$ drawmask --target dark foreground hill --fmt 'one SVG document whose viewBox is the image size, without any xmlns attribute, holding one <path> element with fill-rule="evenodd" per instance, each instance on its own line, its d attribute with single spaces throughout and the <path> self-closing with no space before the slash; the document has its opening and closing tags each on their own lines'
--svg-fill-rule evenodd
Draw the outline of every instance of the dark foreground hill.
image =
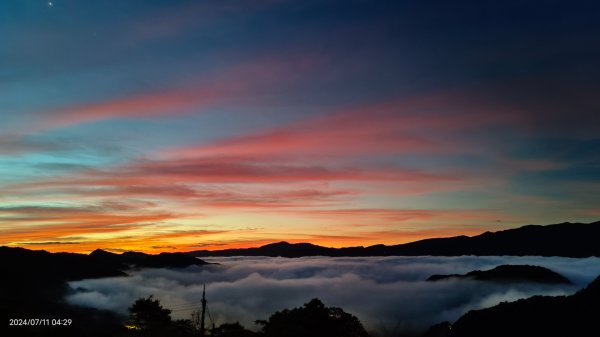
<svg viewBox="0 0 600 337">
<path fill-rule="evenodd" d="M 585 257 L 594 256 L 600 256 L 600 246 L 596 240 L 600 235 L 600 222 L 586 224 L 582 223 L 568 223 L 564 223 L 544 226 L 534 225 L 494 232 L 487 232 L 471 237 L 467 236 L 427 239 L 405 244 L 387 246 L 383 245 L 377 245 L 366 247 L 329 248 L 306 243 L 292 244 L 285 242 L 271 244 L 256 248 L 219 250 L 213 251 L 201 250 L 189 252 L 191 256 L 201 257 L 218 256 L 270 256 L 274 257 L 331 256 L 417 256 L 422 255 L 445 256 L 476 255 L 480 256 L 503 255 L 524 256 L 528 255 L 541 256 Z"/>
<path fill-rule="evenodd" d="M 457 320 L 454 324 L 442 323 L 435 326 L 424 336 L 431 337 L 476 337 L 537 336 L 575 336 L 582 337 L 600 336 L 600 325 L 598 321 L 598 314 L 600 310 L 600 276 L 584 289 L 571 296 L 560 296 L 556 297 L 542 296 L 537 296 L 508 303 L 504 302 L 491 308 L 470 311 Z"/>
<path fill-rule="evenodd" d="M 0 336 L 28 336 L 47 335 L 68 336 L 111 336 L 111 329 L 120 327 L 120 320 L 111 313 L 87 308 L 74 307 L 64 303 L 64 297 L 70 289 L 67 282 L 81 279 L 120 276 L 127 276 L 126 271 L 134 267 L 181 267 L 207 264 L 203 261 L 180 253 L 166 253 L 155 255 L 136 253 L 115 254 L 96 249 L 91 255 L 68 253 L 51 253 L 44 251 L 36 251 L 19 248 L 0 247 L 0 317 L 2 321 L 0 328 Z M 34 327 L 29 325 L 15 326 L 9 325 L 9 319 L 25 319 L 23 318 L 44 319 L 72 319 L 73 325 L 69 327 L 56 326 L 52 327 Z"/>
<path fill-rule="evenodd" d="M 501 265 L 492 269 L 484 271 L 476 270 L 463 275 L 456 274 L 448 275 L 432 275 L 426 281 L 436 281 L 452 279 L 470 279 L 474 280 L 504 283 L 514 283 L 525 282 L 551 284 L 572 284 L 568 279 L 558 273 L 544 267 L 527 265 Z"/>
</svg>

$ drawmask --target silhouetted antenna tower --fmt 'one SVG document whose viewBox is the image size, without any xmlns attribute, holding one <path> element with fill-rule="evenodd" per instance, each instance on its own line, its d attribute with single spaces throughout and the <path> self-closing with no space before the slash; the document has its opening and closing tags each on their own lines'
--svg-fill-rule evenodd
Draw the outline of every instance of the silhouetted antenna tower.
<svg viewBox="0 0 600 337">
<path fill-rule="evenodd" d="M 205 295 L 206 286 L 205 283 L 203 289 L 202 302 L 201 300 L 202 308 L 201 312 L 200 329 L 200 335 L 201 337 L 205 337 L 205 317 L 207 301 Z"/>
</svg>

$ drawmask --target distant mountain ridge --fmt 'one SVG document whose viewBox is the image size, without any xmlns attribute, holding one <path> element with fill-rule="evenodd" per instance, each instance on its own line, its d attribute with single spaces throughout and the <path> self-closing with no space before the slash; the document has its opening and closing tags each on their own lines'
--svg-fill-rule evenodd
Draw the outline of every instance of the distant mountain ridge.
<svg viewBox="0 0 600 337">
<path fill-rule="evenodd" d="M 481 281 L 487 281 L 503 283 L 529 282 L 551 284 L 572 284 L 572 282 L 562 275 L 544 267 L 528 265 L 501 265 L 492 269 L 483 271 L 477 270 L 469 272 L 463 275 L 456 274 L 448 275 L 432 275 L 426 281 L 437 281 L 451 279 L 469 279 Z"/>
<path fill-rule="evenodd" d="M 60 283 L 68 281 L 90 278 L 121 276 L 127 275 L 125 271 L 132 268 L 152 267 L 157 268 L 173 268 L 207 264 L 207 262 L 182 253 L 163 253 L 156 255 L 134 252 L 129 252 L 117 254 L 98 249 L 88 255 L 73 253 L 51 253 L 41 250 L 32 250 L 0 246 L 0 264 L 5 271 L 0 284 L 6 285 L 12 282 L 16 285 L 25 282 L 37 283 L 40 279 L 46 282 L 55 282 Z"/>
<path fill-rule="evenodd" d="M 90 258 L 98 262 L 111 264 L 118 268 L 122 268 L 127 269 L 132 268 L 175 268 L 186 267 L 192 265 L 204 265 L 209 263 L 201 260 L 182 253 L 165 253 L 165 252 L 155 255 L 138 252 L 130 251 L 119 254 L 111 253 L 101 249 L 97 249 L 88 255 Z"/>
<path fill-rule="evenodd" d="M 377 245 L 365 247 L 330 248 L 307 243 L 292 244 L 285 242 L 274 243 L 255 248 L 217 250 L 213 251 L 203 250 L 191 251 L 186 254 L 197 257 L 224 256 L 264 256 L 279 257 L 326 256 L 337 257 L 368 256 L 417 256 L 421 255 L 446 256 L 474 255 L 479 256 L 507 255 L 514 256 L 548 256 L 581 257 L 600 256 L 600 246 L 597 240 L 600 235 L 600 221 L 591 223 L 564 223 L 548 225 L 529 225 L 517 228 L 493 232 L 486 232 L 472 237 L 466 236 L 427 239 L 399 245 Z"/>
</svg>

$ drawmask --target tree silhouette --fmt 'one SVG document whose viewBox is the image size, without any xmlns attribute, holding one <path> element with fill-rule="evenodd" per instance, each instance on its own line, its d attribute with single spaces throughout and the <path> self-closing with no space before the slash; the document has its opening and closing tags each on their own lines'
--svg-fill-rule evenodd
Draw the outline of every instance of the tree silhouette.
<svg viewBox="0 0 600 337">
<path fill-rule="evenodd" d="M 138 332 L 135 334 L 142 336 L 159 336 L 166 331 L 171 324 L 172 323 L 170 314 L 171 310 L 162 307 L 159 300 L 153 299 L 152 295 L 148 296 L 150 297 L 137 299 L 132 306 L 128 308 L 130 314 L 127 326 L 130 330 Z"/>
<path fill-rule="evenodd" d="M 257 336 L 257 333 L 250 331 L 246 329 L 238 322 L 234 323 L 226 323 L 222 324 L 218 327 L 211 329 L 211 336 L 218 337 L 250 337 Z"/>
<path fill-rule="evenodd" d="M 288 309 L 273 314 L 268 321 L 257 321 L 257 324 L 263 325 L 263 332 L 266 337 L 304 337 L 308 336 L 315 337 L 367 337 L 369 336 L 360 322 L 357 317 L 345 312 L 341 308 L 331 307 L 326 307 L 320 300 L 315 298 L 300 308 Z"/>
</svg>

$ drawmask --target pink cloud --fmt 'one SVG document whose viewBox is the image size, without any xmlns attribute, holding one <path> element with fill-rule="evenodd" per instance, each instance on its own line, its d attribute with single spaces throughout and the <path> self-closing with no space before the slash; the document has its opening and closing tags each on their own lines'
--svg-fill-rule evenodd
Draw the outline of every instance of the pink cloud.
<svg viewBox="0 0 600 337">
<path fill-rule="evenodd" d="M 291 82 L 307 70 L 318 67 L 325 62 L 322 58 L 311 54 L 301 54 L 290 56 L 285 54 L 274 56 L 260 57 L 241 63 L 229 64 L 221 68 L 216 68 L 197 75 L 186 83 L 180 83 L 171 88 L 156 91 L 144 92 L 101 100 L 74 104 L 37 112 L 38 120 L 15 134 L 29 134 L 72 125 L 117 118 L 151 118 L 201 112 L 209 108 L 220 106 L 239 105 L 243 106 L 268 104 L 254 98 L 256 93 L 263 93 Z"/>
<path fill-rule="evenodd" d="M 209 144 L 195 145 L 167 151 L 162 155 L 167 158 L 222 157 L 243 157 L 262 160 L 270 158 L 308 158 L 354 157 L 362 155 L 386 155 L 434 153 L 460 151 L 466 145 L 448 141 L 449 134 L 464 132 L 471 129 L 489 126 L 507 125 L 514 121 L 514 116 L 510 114 L 503 114 L 501 110 L 492 114 L 480 112 L 485 108 L 488 113 L 492 107 L 480 100 L 468 99 L 462 95 L 429 95 L 366 105 L 344 108 L 306 120 L 242 136 L 225 139 Z"/>
<path fill-rule="evenodd" d="M 223 94 L 216 90 L 205 88 L 197 88 L 174 91 L 168 91 L 152 93 L 146 93 L 109 100 L 83 104 L 55 110 L 43 113 L 48 117 L 32 128 L 34 132 L 95 121 L 116 118 L 145 118 L 181 113 L 191 108 L 213 104 Z"/>
<path fill-rule="evenodd" d="M 341 220 L 353 222 L 360 220 L 382 220 L 386 223 L 429 220 L 436 218 L 440 218 L 446 221 L 463 220 L 482 220 L 493 221 L 506 215 L 495 210 L 483 209 L 404 209 L 382 208 L 347 208 L 343 209 L 337 208 L 331 208 L 329 209 L 316 209 L 296 210 L 282 211 L 283 213 L 307 216 L 323 219 L 328 219 Z"/>
<path fill-rule="evenodd" d="M 107 170 L 82 172 L 77 176 L 54 179 L 34 184 L 39 188 L 58 186 L 152 186 L 157 184 L 238 183 L 249 183 L 253 184 L 291 182 L 373 181 L 404 182 L 439 182 L 460 180 L 460 177 L 446 174 L 433 174 L 415 169 L 389 168 L 364 169 L 356 168 L 331 168 L 320 166 L 307 166 L 280 164 L 271 165 L 229 161 L 221 162 L 212 160 L 196 159 L 197 160 L 143 161 Z"/>
</svg>

